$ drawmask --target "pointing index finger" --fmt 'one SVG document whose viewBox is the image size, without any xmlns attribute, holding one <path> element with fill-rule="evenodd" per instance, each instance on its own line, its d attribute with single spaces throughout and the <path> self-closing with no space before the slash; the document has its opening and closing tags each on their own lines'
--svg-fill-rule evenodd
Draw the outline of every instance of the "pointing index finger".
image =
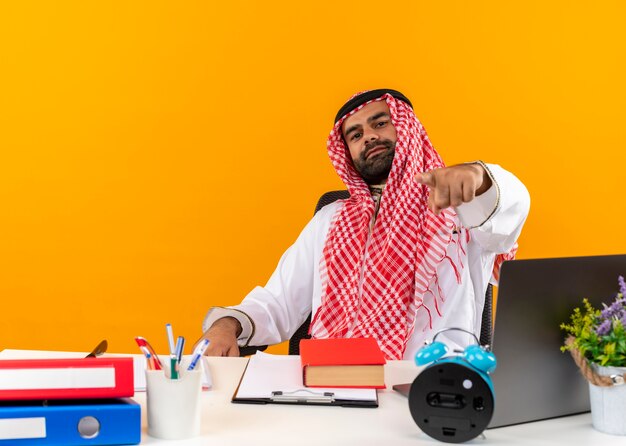
<svg viewBox="0 0 626 446">
<path fill-rule="evenodd" d="M 431 171 L 428 172 L 425 172 L 416 174 L 415 177 L 416 182 L 420 184 L 423 184 L 432 188 L 436 186 L 435 177 Z"/>
</svg>

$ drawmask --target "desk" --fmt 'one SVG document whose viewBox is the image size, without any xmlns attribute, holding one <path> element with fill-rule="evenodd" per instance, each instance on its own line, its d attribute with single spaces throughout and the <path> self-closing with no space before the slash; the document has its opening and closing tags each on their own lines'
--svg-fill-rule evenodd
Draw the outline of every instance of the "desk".
<svg viewBox="0 0 626 446">
<path fill-rule="evenodd" d="M 230 401 L 247 362 L 246 358 L 230 358 L 208 357 L 213 380 L 213 389 L 202 394 L 202 425 L 200 437 L 183 441 L 172 441 L 160 440 L 147 435 L 146 392 L 136 392 L 134 399 L 142 405 L 142 444 L 183 445 L 241 446 L 310 445 L 406 446 L 441 444 L 422 433 L 414 422 L 409 412 L 407 398 L 390 389 L 393 384 L 412 382 L 419 371 L 411 361 L 391 361 L 385 367 L 385 378 L 388 390 L 379 391 L 379 408 L 374 409 L 271 404 L 263 405 L 232 404 Z M 624 446 L 626 438 L 600 433 L 592 428 L 590 414 L 579 415 L 485 431 L 486 438 L 478 438 L 467 444 L 495 446 L 533 445 Z M 0 357 L 16 357 L 14 353 L 6 356 L 6 352 L 0 352 Z"/>
<path fill-rule="evenodd" d="M 211 358 L 207 360 L 212 372 L 214 389 L 203 394 L 203 419 L 201 437 L 179 443 L 183 445 L 251 445 L 255 446 L 294 445 L 340 445 L 379 446 L 428 445 L 441 444 L 422 433 L 414 422 L 409 412 L 407 399 L 393 390 L 379 391 L 379 409 L 307 406 L 231 404 L 230 400 L 248 359 L 242 358 Z M 551 420 L 485 431 L 486 439 L 478 438 L 467 444 L 502 445 L 578 445 L 600 446 L 624 445 L 626 438 L 600 433 L 592 428 L 590 413 Z M 391 361 L 385 367 L 385 376 L 388 389 L 394 384 L 413 381 L 418 369 L 410 361 Z M 155 439 L 147 435 L 145 410 L 142 416 L 143 427 L 142 444 L 156 444 L 171 445 L 175 442 Z M 145 394 L 136 394 L 135 398 L 145 409 Z"/>
</svg>

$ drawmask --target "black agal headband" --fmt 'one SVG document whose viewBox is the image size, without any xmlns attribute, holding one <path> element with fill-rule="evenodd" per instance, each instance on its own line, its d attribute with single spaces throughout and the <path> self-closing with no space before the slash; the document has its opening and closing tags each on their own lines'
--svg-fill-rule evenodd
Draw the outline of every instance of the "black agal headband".
<svg viewBox="0 0 626 446">
<path fill-rule="evenodd" d="M 374 90 L 370 90 L 352 98 L 341 107 L 335 118 L 335 124 L 343 117 L 364 103 L 382 96 L 385 94 L 389 94 L 393 97 L 407 103 L 413 109 L 412 105 L 408 98 L 398 91 L 391 89 L 378 89 Z"/>
</svg>

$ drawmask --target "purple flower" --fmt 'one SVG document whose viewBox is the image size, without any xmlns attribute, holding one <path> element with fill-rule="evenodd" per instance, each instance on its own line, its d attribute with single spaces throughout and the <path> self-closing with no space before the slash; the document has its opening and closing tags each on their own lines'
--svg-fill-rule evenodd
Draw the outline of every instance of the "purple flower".
<svg viewBox="0 0 626 446">
<path fill-rule="evenodd" d="M 596 329 L 596 334 L 599 336 L 603 336 L 607 335 L 611 328 L 611 321 L 608 319 L 602 322 Z"/>
<path fill-rule="evenodd" d="M 610 319 L 614 317 L 618 317 L 619 318 L 621 314 L 624 310 L 624 299 L 617 298 L 610 306 L 606 306 L 606 304 L 603 304 L 604 308 L 601 312 L 601 319 Z"/>
<path fill-rule="evenodd" d="M 603 304 L 604 309 L 600 311 L 600 314 L 595 321 L 596 326 L 595 333 L 599 336 L 607 336 L 613 327 L 613 323 L 621 323 L 626 329 L 626 282 L 623 276 L 619 276 L 618 280 L 620 287 L 620 292 L 610 306 Z"/>
</svg>

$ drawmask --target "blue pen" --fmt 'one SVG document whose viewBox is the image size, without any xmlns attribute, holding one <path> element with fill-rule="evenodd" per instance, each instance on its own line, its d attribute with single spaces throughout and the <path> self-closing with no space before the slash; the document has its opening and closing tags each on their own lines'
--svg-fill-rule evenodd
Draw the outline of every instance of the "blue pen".
<svg viewBox="0 0 626 446">
<path fill-rule="evenodd" d="M 205 338 L 200 345 L 197 346 L 195 350 L 190 364 L 187 370 L 189 371 L 194 370 L 197 364 L 204 353 L 209 344 L 209 340 Z"/>
<path fill-rule="evenodd" d="M 175 349 L 173 331 L 172 327 L 170 323 L 166 323 L 166 329 L 170 354 L 170 355 L 174 355 L 175 353 Z"/>
<path fill-rule="evenodd" d="M 184 347 L 185 341 L 184 337 L 180 336 L 179 336 L 176 343 L 175 354 L 176 359 L 179 364 L 181 361 Z"/>
</svg>

